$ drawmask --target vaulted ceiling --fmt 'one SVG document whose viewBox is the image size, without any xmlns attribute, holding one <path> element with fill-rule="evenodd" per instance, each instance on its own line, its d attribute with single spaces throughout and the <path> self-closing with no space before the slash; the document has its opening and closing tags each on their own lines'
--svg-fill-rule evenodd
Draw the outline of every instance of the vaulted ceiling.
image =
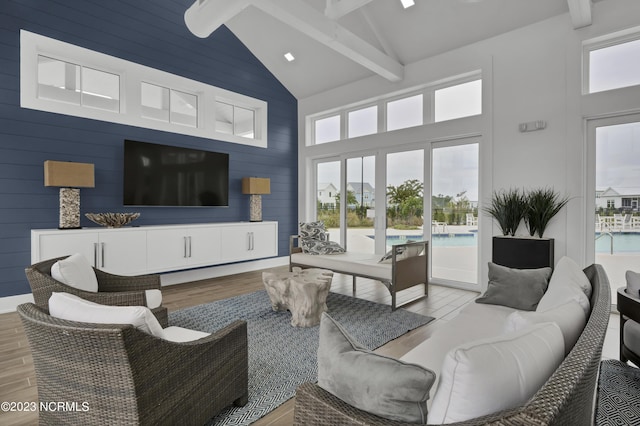
<svg viewBox="0 0 640 426">
<path fill-rule="evenodd" d="M 199 37 L 207 37 L 221 25 L 226 25 L 283 84 L 295 96 L 300 99 L 373 75 L 392 81 L 399 81 L 403 79 L 404 65 L 561 14 L 569 13 L 572 27 L 577 28 L 591 24 L 591 0 L 415 0 L 415 4 L 405 9 L 399 0 L 197 0 L 185 14 L 185 21 L 190 30 Z M 296 57 L 291 63 L 283 55 L 289 51 Z"/>
</svg>

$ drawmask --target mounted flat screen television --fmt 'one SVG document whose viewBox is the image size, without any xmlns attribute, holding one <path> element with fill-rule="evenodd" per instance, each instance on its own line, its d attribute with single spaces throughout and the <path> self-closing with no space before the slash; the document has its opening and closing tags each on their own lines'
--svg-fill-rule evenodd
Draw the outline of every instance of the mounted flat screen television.
<svg viewBox="0 0 640 426">
<path fill-rule="evenodd" d="M 128 206 L 228 206 L 229 184 L 229 154 L 142 142 L 124 140 L 124 188 L 123 205 Z"/>
</svg>

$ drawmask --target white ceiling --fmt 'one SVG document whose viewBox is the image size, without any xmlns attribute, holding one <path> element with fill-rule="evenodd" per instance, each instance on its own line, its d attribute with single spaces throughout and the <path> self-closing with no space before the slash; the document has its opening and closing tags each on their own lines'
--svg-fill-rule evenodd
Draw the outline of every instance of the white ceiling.
<svg viewBox="0 0 640 426">
<path fill-rule="evenodd" d="M 404 10 L 399 0 L 244 0 L 244 7 L 238 6 L 243 0 L 207 0 L 212 14 L 229 28 L 297 99 L 301 99 L 376 74 L 393 81 L 403 78 L 401 66 L 561 14 L 571 12 L 574 27 L 590 24 L 591 0 L 416 0 L 414 6 Z M 335 20 L 327 15 L 343 6 L 358 6 L 355 10 Z M 296 58 L 293 62 L 287 62 L 283 55 L 290 50 Z M 234 10 L 225 12 L 226 1 L 234 2 Z"/>
</svg>

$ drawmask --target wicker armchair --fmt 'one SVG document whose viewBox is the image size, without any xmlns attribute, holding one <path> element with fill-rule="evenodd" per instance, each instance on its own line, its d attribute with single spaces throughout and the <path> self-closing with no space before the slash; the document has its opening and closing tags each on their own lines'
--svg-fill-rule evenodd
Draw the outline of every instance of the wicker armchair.
<svg viewBox="0 0 640 426">
<path fill-rule="evenodd" d="M 548 380 L 529 401 L 522 406 L 466 421 L 450 424 L 470 426 L 490 425 L 588 425 L 593 422 L 594 400 L 602 349 L 609 319 L 611 298 L 609 282 L 605 272 L 601 265 L 593 264 L 584 270 L 592 285 L 591 310 L 587 323 L 576 344 L 561 364 Z M 305 383 L 297 388 L 295 403 L 294 425 L 306 426 L 351 425 L 407 426 L 411 424 L 384 419 L 353 407 L 313 383 Z"/>
<path fill-rule="evenodd" d="M 31 303 L 19 305 L 17 310 L 21 318 L 32 352 L 40 402 L 74 402 L 78 406 L 70 410 L 39 410 L 40 424 L 67 424 L 100 425 L 104 424 L 143 425 L 203 424 L 230 404 L 245 405 L 248 399 L 248 358 L 246 322 L 236 321 L 207 337 L 186 343 L 174 343 L 147 334 L 130 325 L 113 325 L 80 323 L 58 319 L 47 314 L 45 310 Z"/>
<path fill-rule="evenodd" d="M 34 264 L 26 268 L 25 272 L 33 293 L 35 304 L 48 311 L 48 300 L 53 292 L 64 292 L 76 295 L 86 300 L 105 305 L 124 306 L 147 306 L 145 290 L 160 289 L 160 275 L 122 276 L 112 274 L 93 268 L 98 282 L 98 293 L 83 291 L 67 285 L 52 278 L 51 273 L 52 264 L 67 256 L 47 260 Z M 168 327 L 168 313 L 167 308 L 161 306 L 151 310 L 163 327 Z"/>
<path fill-rule="evenodd" d="M 620 314 L 620 342 L 619 355 L 620 361 L 625 362 L 632 361 L 636 366 L 640 366 L 640 342 L 637 338 L 640 327 L 640 299 L 631 295 L 626 292 L 626 287 L 622 287 L 617 290 L 617 309 Z M 632 323 L 627 324 L 628 320 Z"/>
</svg>

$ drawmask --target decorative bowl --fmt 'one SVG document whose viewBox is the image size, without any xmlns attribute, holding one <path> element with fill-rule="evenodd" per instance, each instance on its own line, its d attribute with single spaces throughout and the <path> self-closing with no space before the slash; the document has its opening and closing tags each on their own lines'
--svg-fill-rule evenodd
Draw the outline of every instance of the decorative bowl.
<svg viewBox="0 0 640 426">
<path fill-rule="evenodd" d="M 121 227 L 127 225 L 139 217 L 141 213 L 86 213 L 85 216 L 96 224 L 112 228 L 116 228 Z"/>
</svg>

